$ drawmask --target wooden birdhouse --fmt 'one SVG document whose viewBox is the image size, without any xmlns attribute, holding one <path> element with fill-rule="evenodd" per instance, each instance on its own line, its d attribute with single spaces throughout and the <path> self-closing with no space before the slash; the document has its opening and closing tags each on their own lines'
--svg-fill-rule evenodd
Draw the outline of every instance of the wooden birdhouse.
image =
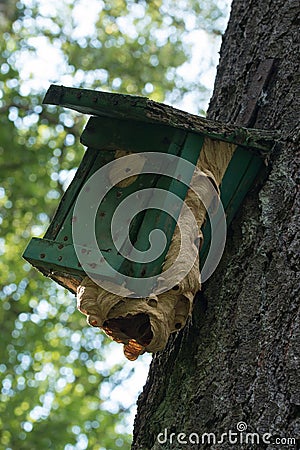
<svg viewBox="0 0 300 450">
<path fill-rule="evenodd" d="M 230 224 L 246 194 L 264 165 L 264 161 L 272 149 L 274 142 L 274 132 L 235 127 L 205 119 L 141 97 L 51 85 L 43 103 L 63 106 L 91 116 L 81 137 L 81 142 L 87 150 L 72 182 L 62 198 L 55 215 L 43 239 L 32 238 L 24 253 L 23 257 L 42 273 L 78 295 L 78 308 L 87 315 L 89 324 L 102 328 L 111 337 L 125 346 L 125 356 L 134 360 L 141 352 L 162 350 L 171 332 L 181 329 L 192 309 L 193 297 L 200 287 L 199 252 L 202 267 L 212 247 L 211 238 L 213 233 L 216 250 L 222 248 L 224 237 L 224 223 Z M 173 263 L 183 247 L 183 252 L 175 272 L 170 271 Z M 192 226 L 187 210 L 196 218 Z M 204 224 L 207 211 L 210 219 Z M 180 245 L 180 232 L 184 242 Z M 210 272 L 211 261 L 206 271 Z M 216 218 L 212 227 L 212 217 Z"/>
</svg>

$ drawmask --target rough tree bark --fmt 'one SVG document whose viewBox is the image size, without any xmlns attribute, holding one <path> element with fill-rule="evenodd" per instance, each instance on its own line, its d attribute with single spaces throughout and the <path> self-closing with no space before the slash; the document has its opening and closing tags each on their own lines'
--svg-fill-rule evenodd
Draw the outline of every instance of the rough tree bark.
<svg viewBox="0 0 300 450">
<path fill-rule="evenodd" d="M 281 129 L 282 139 L 274 150 L 267 169 L 267 176 L 259 180 L 248 195 L 229 231 L 226 249 L 219 267 L 197 296 L 192 320 L 182 332 L 172 336 L 165 351 L 155 356 L 152 362 L 147 382 L 139 399 L 132 449 L 225 449 L 229 448 L 250 449 L 293 449 L 294 445 L 259 443 L 230 445 L 228 440 L 218 444 L 178 444 L 178 433 L 196 433 L 200 436 L 204 433 L 215 433 L 220 439 L 222 432 L 235 431 L 238 422 L 245 421 L 248 432 L 271 433 L 273 442 L 276 437 L 299 437 L 299 319 L 297 308 L 299 296 L 299 221 L 300 200 L 296 185 L 299 181 L 299 145 L 300 139 L 299 112 L 299 57 L 300 53 L 299 36 L 300 17 L 298 0 L 234 0 L 228 26 L 221 49 L 221 57 L 208 117 L 228 123 L 267 129 Z M 273 68 L 252 116 L 244 114 L 252 95 L 253 83 L 260 64 L 274 58 Z M 168 441 L 158 444 L 157 435 L 168 429 Z M 170 433 L 175 434 L 170 444 Z"/>
</svg>

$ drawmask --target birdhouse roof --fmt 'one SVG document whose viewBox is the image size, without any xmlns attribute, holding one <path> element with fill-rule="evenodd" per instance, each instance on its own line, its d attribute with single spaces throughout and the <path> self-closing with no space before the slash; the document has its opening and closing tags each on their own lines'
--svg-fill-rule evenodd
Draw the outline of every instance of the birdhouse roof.
<svg viewBox="0 0 300 450">
<path fill-rule="evenodd" d="M 279 138 L 279 133 L 275 131 L 252 129 L 230 125 L 185 112 L 167 105 L 151 100 L 145 97 L 110 93 L 102 91 L 51 85 L 47 92 L 43 102 L 45 104 L 59 105 L 85 114 L 109 117 L 169 126 L 198 134 L 202 134 L 213 139 L 224 141 L 246 147 L 263 156 L 269 153 L 274 144 L 274 139 Z"/>
</svg>

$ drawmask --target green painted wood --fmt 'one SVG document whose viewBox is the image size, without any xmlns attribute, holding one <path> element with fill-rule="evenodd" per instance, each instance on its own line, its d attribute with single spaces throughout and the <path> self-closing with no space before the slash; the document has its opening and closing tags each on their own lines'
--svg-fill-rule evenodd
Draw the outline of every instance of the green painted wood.
<svg viewBox="0 0 300 450">
<path fill-rule="evenodd" d="M 181 210 L 181 202 L 173 203 L 173 212 L 175 216 L 175 220 L 168 214 L 164 211 L 166 207 L 161 210 L 155 209 L 147 209 L 143 222 L 140 227 L 135 244 L 136 248 L 142 251 L 148 250 L 149 244 L 149 236 L 151 231 L 155 229 L 161 229 L 166 237 L 167 241 L 165 249 L 153 263 L 142 263 L 131 265 L 131 276 L 139 277 L 148 277 L 158 275 L 162 270 L 162 266 L 170 246 L 177 220 Z M 204 137 L 193 133 L 189 133 L 179 153 L 176 153 L 177 148 L 170 148 L 168 153 L 176 154 L 181 157 L 189 161 L 194 165 L 196 165 L 204 141 Z M 182 200 L 184 200 L 188 189 L 188 187 L 175 177 L 171 177 L 161 176 L 156 184 L 155 188 L 162 189 L 166 192 L 170 192 L 175 194 Z M 174 174 L 180 172 L 180 161 L 174 168 Z M 163 205 L 168 203 L 167 193 L 164 198 L 162 193 L 162 199 Z M 192 169 L 187 175 L 187 179 L 191 180 L 194 172 Z M 145 291 L 147 288 L 145 280 Z"/>
<path fill-rule="evenodd" d="M 123 260 L 114 250 L 115 249 L 110 235 L 110 225 L 111 215 L 114 209 L 117 205 L 119 201 L 118 194 L 119 191 L 116 187 L 109 192 L 102 205 L 100 205 L 99 211 L 95 225 L 96 234 L 99 238 L 98 244 L 100 248 L 107 249 L 109 254 L 108 258 L 115 268 L 119 268 Z M 76 226 L 77 217 L 74 214 L 75 198 L 68 206 L 66 214 L 63 221 L 60 224 L 60 228 L 55 240 L 59 242 L 66 242 L 73 243 L 72 234 L 72 226 Z M 97 150 L 96 149 L 97 155 L 89 171 L 86 175 L 86 181 L 99 169 L 114 159 L 114 153 L 106 152 L 102 153 Z M 92 241 L 91 236 L 84 235 L 84 241 L 76 244 L 78 244 L 88 248 L 92 247 Z M 134 192 L 135 187 L 134 186 L 130 188 L 130 192 Z M 73 264 L 77 263 L 77 256 L 75 255 L 76 260 Z M 86 151 L 89 152 L 90 148 Z"/>
<path fill-rule="evenodd" d="M 225 212 L 230 202 L 236 194 L 236 192 L 253 158 L 253 154 L 249 152 L 243 147 L 238 147 L 235 151 L 233 156 L 228 166 L 223 178 L 222 182 L 220 186 L 220 196 L 223 207 Z M 210 224 L 208 217 L 206 223 L 203 229 L 203 235 L 204 239 L 203 244 L 201 251 L 201 257 L 203 261 L 208 253 L 211 237 Z M 229 222 L 226 216 L 227 224 L 229 227 Z M 236 204 L 237 208 L 240 206 L 235 203 L 232 204 Z"/>
<path fill-rule="evenodd" d="M 55 273 L 67 272 L 72 275 L 83 275 L 83 272 L 78 262 L 73 245 L 58 242 L 44 238 L 42 239 L 36 238 L 32 238 L 23 255 L 24 258 L 43 273 L 50 277 Z"/>
<path fill-rule="evenodd" d="M 81 163 L 77 171 L 75 176 L 62 198 L 57 209 L 49 227 L 45 234 L 45 238 L 54 240 L 59 232 L 60 232 L 70 207 L 74 202 L 79 192 L 85 181 L 87 176 L 93 165 L 97 156 L 98 152 L 90 148 L 84 155 Z"/>
<path fill-rule="evenodd" d="M 143 230 L 144 222 L 149 223 L 149 217 L 147 208 L 147 204 L 145 204 L 145 209 L 143 213 L 139 215 L 141 219 L 139 226 L 136 233 L 131 232 L 132 236 L 132 241 L 139 250 L 143 250 L 147 248 L 148 244 L 148 239 L 146 235 Z M 166 153 L 175 155 L 180 156 L 182 147 L 186 139 L 186 133 L 180 130 L 175 130 L 174 128 L 175 132 L 171 141 L 168 142 L 168 146 L 165 150 Z M 171 182 L 170 178 L 156 174 L 155 177 L 155 182 L 152 186 L 154 189 L 159 188 L 169 190 Z M 139 185 L 139 189 L 143 189 L 149 186 L 145 185 L 144 177 L 146 179 L 149 175 L 142 174 L 141 181 Z M 165 221 L 165 226 L 168 227 L 168 222 L 169 218 L 166 214 Z M 134 270 L 132 274 L 134 274 L 138 271 Z"/>
<path fill-rule="evenodd" d="M 74 276 L 81 280 L 85 275 L 85 274 L 77 258 L 74 245 L 59 242 L 43 238 L 32 238 L 23 255 L 24 258 L 40 271 L 51 278 L 58 276 L 70 277 Z M 101 273 L 101 277 L 110 277 L 110 272 L 106 271 L 105 266 L 102 261 L 99 260 L 99 255 L 98 250 L 84 246 L 77 245 L 76 250 L 85 255 L 85 259 L 89 266 L 89 270 L 97 276 L 97 274 Z M 103 253 L 107 252 L 107 249 L 99 247 Z"/>
<path fill-rule="evenodd" d="M 270 152 L 274 144 L 274 139 L 279 139 L 280 133 L 275 131 L 248 129 L 241 127 L 237 127 L 210 120 L 199 116 L 194 115 L 148 99 L 143 97 L 109 93 L 84 89 L 70 88 L 62 86 L 51 85 L 45 97 L 43 104 L 49 104 L 60 105 L 87 114 L 99 116 L 114 117 L 121 119 L 159 124 L 163 124 L 188 131 L 203 134 L 211 138 L 225 141 L 248 147 L 251 150 L 258 152 L 264 157 Z"/>
<path fill-rule="evenodd" d="M 228 167 L 224 176 L 220 187 L 221 191 L 221 199 L 226 215 L 227 228 L 229 226 L 240 207 L 247 193 L 253 184 L 254 181 L 264 167 L 262 159 L 248 152 L 242 148 L 237 148 L 237 149 Z M 211 237 L 210 224 L 208 219 L 203 229 L 204 242 L 200 254 L 202 259 L 201 264 L 203 264 L 207 255 L 210 244 Z M 218 230 L 218 224 L 215 229 Z"/>
<path fill-rule="evenodd" d="M 109 162 L 114 160 L 114 152 L 98 152 L 102 147 L 103 143 L 109 142 L 109 137 L 115 132 L 114 143 L 115 149 L 138 151 L 140 149 L 144 151 L 157 150 L 179 154 L 181 146 L 184 141 L 186 135 L 183 131 L 164 126 L 153 129 L 153 125 L 145 124 L 139 124 L 137 135 L 140 139 L 134 139 L 129 148 L 130 136 L 135 135 L 136 127 L 132 130 L 127 121 L 122 121 L 115 119 L 108 119 L 101 123 L 98 118 L 97 127 L 94 132 L 97 136 L 94 143 L 100 143 L 92 166 L 86 175 L 86 179 Z M 114 240 L 119 240 L 116 234 L 112 240 L 110 226 L 113 214 L 118 204 L 128 196 L 140 189 L 155 187 L 158 179 L 158 175 L 152 174 L 143 174 L 131 185 L 125 188 L 117 187 L 112 188 L 107 195 L 104 201 L 100 206 L 95 225 L 96 234 L 99 238 L 98 245 L 109 250 L 105 257 L 109 264 L 116 269 L 126 274 L 128 269 L 121 270 L 121 265 L 124 269 L 124 259 L 119 253 L 114 245 Z M 72 225 L 77 222 L 73 214 L 74 206 L 74 201 L 71 202 L 67 213 L 60 224 L 60 229 L 56 237 L 59 242 L 72 242 Z M 131 225 L 131 234 L 134 243 L 145 213 L 145 211 L 134 218 Z M 80 243 L 87 247 L 91 248 L 91 241 L 87 235 L 84 242 Z M 115 133 L 116 128 L 121 132 Z"/>
<path fill-rule="evenodd" d="M 134 132 L 131 120 L 118 119 L 107 117 L 91 117 L 88 122 L 81 136 L 80 140 L 83 145 L 103 151 L 109 151 L 113 152 L 120 149 L 133 152 L 168 152 L 170 144 L 177 134 L 178 134 L 178 129 L 164 125 L 155 125 L 142 122 L 134 122 Z M 185 134 L 180 129 L 180 133 Z"/>
<path fill-rule="evenodd" d="M 146 174 L 138 177 L 136 181 L 126 188 L 115 187 L 110 190 L 103 201 L 99 206 L 99 208 L 95 223 L 95 230 L 99 247 L 108 250 L 104 255 L 107 262 L 117 270 L 121 270 L 121 266 L 125 259 L 119 254 L 113 242 L 119 240 L 116 234 L 112 240 L 110 225 L 111 226 L 112 217 L 117 206 L 122 201 L 128 196 L 134 193 L 139 189 L 156 187 L 157 175 Z M 61 242 L 72 241 L 72 229 L 73 223 L 76 227 L 76 218 L 73 213 L 74 208 L 74 204 L 72 204 L 57 236 L 57 240 Z M 135 236 L 143 219 L 143 215 L 138 215 L 133 220 L 131 226 L 131 233 Z M 103 159 L 100 153 L 89 175 L 90 176 L 99 168 L 103 166 Z M 78 243 L 87 248 L 91 248 L 91 241 L 90 236 L 85 236 L 84 242 Z M 111 157 L 113 160 L 113 153 Z"/>
<path fill-rule="evenodd" d="M 252 153 L 248 152 L 245 148 L 241 147 L 237 147 L 231 160 L 229 164 L 222 180 L 220 187 L 221 200 L 225 210 L 226 209 L 231 200 L 235 195 L 236 190 L 240 184 L 242 179 L 247 171 L 250 164 L 254 157 Z M 262 162 L 259 160 L 259 164 Z"/>
<path fill-rule="evenodd" d="M 254 156 L 250 162 L 248 166 L 244 176 L 236 191 L 234 196 L 226 207 L 226 211 L 227 223 L 230 224 L 239 208 L 241 204 L 247 193 L 253 184 L 256 178 L 264 167 L 264 165 L 259 157 Z"/>
</svg>

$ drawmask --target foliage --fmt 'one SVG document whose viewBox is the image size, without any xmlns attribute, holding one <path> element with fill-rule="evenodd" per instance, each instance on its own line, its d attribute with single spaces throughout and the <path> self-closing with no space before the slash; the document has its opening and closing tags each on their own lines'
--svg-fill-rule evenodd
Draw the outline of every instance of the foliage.
<svg viewBox="0 0 300 450">
<path fill-rule="evenodd" d="M 42 109 L 41 104 L 45 89 L 51 81 L 69 85 L 147 95 L 162 102 L 167 97 L 174 101 L 194 86 L 186 84 L 176 70 L 190 57 L 190 48 L 184 39 L 188 30 L 203 26 L 211 33 L 220 33 L 216 21 L 223 14 L 213 2 L 198 2 L 191 0 L 156 0 L 152 2 L 125 0 L 98 1 L 66 0 L 51 2 L 44 0 L 2 0 L 0 4 L 0 139 L 0 256 L 0 317 L 2 325 L 0 372 L 0 447 L 7 449 L 103 449 L 128 448 L 131 440 L 126 423 L 130 402 L 110 401 L 120 386 L 131 385 L 134 368 L 113 355 L 117 352 L 115 345 L 101 334 L 86 326 L 85 319 L 76 311 L 74 298 L 32 269 L 20 256 L 31 236 L 42 236 L 58 203 L 84 153 L 78 138 L 84 124 L 81 116 L 52 107 Z M 198 86 L 198 93 L 206 91 Z M 188 10 L 189 25 L 185 19 Z"/>
</svg>

